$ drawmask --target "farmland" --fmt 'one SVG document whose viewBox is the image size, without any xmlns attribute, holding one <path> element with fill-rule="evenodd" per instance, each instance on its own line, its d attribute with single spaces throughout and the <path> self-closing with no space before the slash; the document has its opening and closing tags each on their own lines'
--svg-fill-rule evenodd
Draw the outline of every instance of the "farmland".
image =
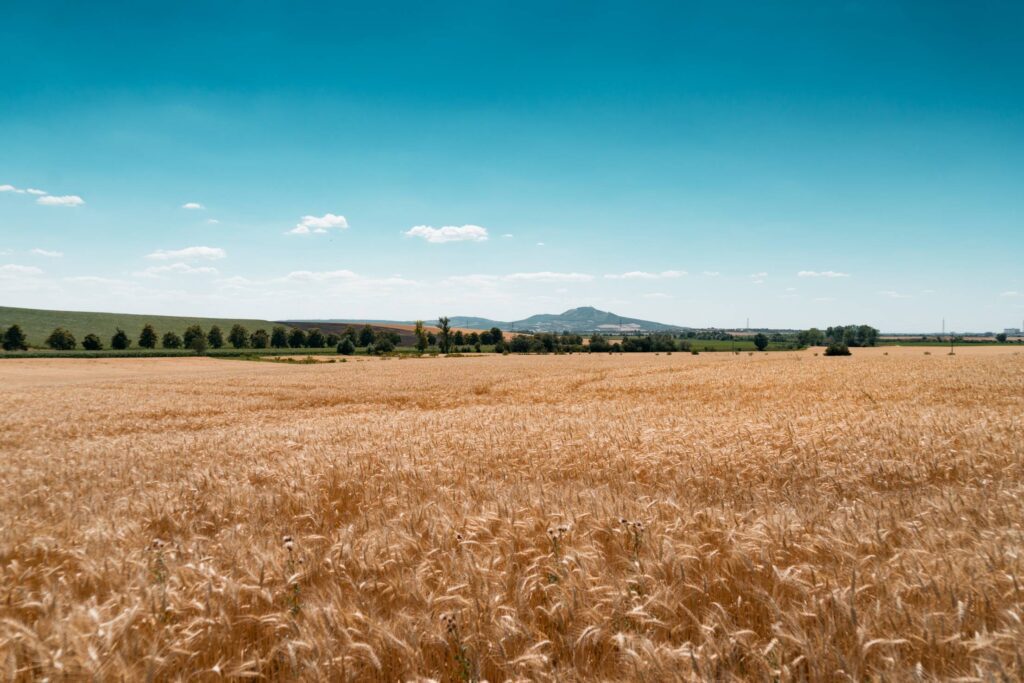
<svg viewBox="0 0 1024 683">
<path fill-rule="evenodd" d="M 11 678 L 186 679 L 193 673 L 278 679 L 441 680 L 913 679 L 1022 677 L 1024 460 L 1024 353 L 1017 347 L 958 348 L 956 354 L 891 347 L 855 350 L 850 358 L 825 358 L 810 351 L 763 354 L 624 354 L 358 359 L 342 364 L 247 363 L 205 358 L 3 361 L 0 376 L 8 399 L 0 419 L 0 676 Z"/>
</svg>

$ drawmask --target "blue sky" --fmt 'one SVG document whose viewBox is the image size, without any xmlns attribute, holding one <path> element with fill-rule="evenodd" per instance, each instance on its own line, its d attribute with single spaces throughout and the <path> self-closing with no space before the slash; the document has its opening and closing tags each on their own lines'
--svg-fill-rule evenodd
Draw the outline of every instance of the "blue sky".
<svg viewBox="0 0 1024 683">
<path fill-rule="evenodd" d="M 1020 325 L 1024 310 L 1024 8 L 1020 3 L 770 2 L 699 3 L 511 2 L 463 3 L 69 3 L 11 1 L 0 12 L 0 304 L 67 309 L 262 317 L 431 318 L 443 314 L 511 319 L 588 304 L 630 316 L 688 325 L 796 327 L 865 321 L 887 330 L 935 330 L 944 316 L 953 330 L 989 330 Z"/>
</svg>

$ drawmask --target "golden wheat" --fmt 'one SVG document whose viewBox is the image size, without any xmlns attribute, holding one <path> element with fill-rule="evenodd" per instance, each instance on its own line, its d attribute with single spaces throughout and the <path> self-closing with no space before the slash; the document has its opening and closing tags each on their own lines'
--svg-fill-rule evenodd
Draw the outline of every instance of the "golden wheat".
<svg viewBox="0 0 1024 683">
<path fill-rule="evenodd" d="M 1 362 L 5 407 L 0 423 L 0 678 L 186 679 L 196 675 L 279 679 L 417 680 L 942 679 L 1021 678 L 1024 604 L 1021 589 L 1024 536 L 1024 354 L 963 350 L 953 356 L 892 349 L 832 360 L 811 353 L 451 358 L 297 365 L 192 359 Z"/>
</svg>

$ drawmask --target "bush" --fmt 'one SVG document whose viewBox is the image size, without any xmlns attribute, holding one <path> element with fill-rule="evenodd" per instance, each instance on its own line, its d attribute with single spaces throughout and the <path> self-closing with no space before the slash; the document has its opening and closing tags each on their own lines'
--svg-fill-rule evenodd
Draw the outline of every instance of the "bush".
<svg viewBox="0 0 1024 683">
<path fill-rule="evenodd" d="M 347 336 L 337 345 L 337 352 L 342 355 L 353 355 L 355 352 L 355 346 L 351 338 Z"/>
<path fill-rule="evenodd" d="M 26 336 L 18 324 L 13 324 L 5 332 L 3 336 L 2 346 L 5 351 L 22 351 L 27 350 L 27 340 Z"/>
<path fill-rule="evenodd" d="M 367 355 L 373 355 L 376 353 L 376 349 L 372 343 L 366 346 L 366 351 Z"/>
<path fill-rule="evenodd" d="M 166 349 L 178 349 L 182 347 L 182 338 L 173 332 L 166 332 L 162 338 L 162 347 Z"/>
<path fill-rule="evenodd" d="M 383 337 L 376 342 L 376 352 L 384 354 L 390 353 L 394 351 L 395 345 L 389 337 Z"/>
<path fill-rule="evenodd" d="M 111 340 L 111 348 L 117 350 L 125 350 L 129 348 L 131 344 L 131 340 L 125 332 L 118 327 Z"/>
<path fill-rule="evenodd" d="M 825 356 L 849 356 L 851 353 L 847 345 L 841 342 L 832 342 L 827 347 L 824 353 Z"/>
<path fill-rule="evenodd" d="M 77 344 L 76 339 L 70 331 L 62 327 L 56 327 L 46 340 L 46 344 L 52 349 L 57 350 L 73 350 Z"/>
<path fill-rule="evenodd" d="M 152 325 L 147 323 L 142 330 L 139 337 L 138 344 L 140 348 L 152 349 L 156 347 L 157 339 L 157 335 Z"/>
<path fill-rule="evenodd" d="M 83 338 L 82 346 L 85 350 L 92 351 L 98 351 L 103 349 L 103 345 L 101 339 L 96 334 L 90 333 Z"/>
<path fill-rule="evenodd" d="M 191 342 L 185 346 L 199 355 L 206 353 L 208 346 L 208 341 L 206 337 L 202 335 L 197 335 L 192 338 Z"/>
</svg>

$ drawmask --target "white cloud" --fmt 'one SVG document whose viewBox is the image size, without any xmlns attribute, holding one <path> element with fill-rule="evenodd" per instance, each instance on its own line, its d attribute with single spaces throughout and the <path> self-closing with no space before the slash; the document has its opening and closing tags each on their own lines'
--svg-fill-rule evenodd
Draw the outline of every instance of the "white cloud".
<svg viewBox="0 0 1024 683">
<path fill-rule="evenodd" d="M 180 207 L 188 210 L 201 210 L 205 208 L 201 203 L 195 202 L 187 202 Z"/>
<path fill-rule="evenodd" d="M 343 280 L 353 280 L 359 277 L 354 271 L 344 270 L 326 271 L 294 271 L 279 279 L 279 281 L 288 282 L 321 282 Z"/>
<path fill-rule="evenodd" d="M 545 246 L 545 243 L 543 242 L 538 242 L 537 241 L 536 246 L 541 247 Z"/>
<path fill-rule="evenodd" d="M 1005 291 L 1000 294 L 1001 298 L 1002 297 L 1014 298 L 1024 296 L 1024 294 L 1017 291 Z"/>
<path fill-rule="evenodd" d="M 412 228 L 404 233 L 407 237 L 420 237 L 428 242 L 437 244 L 450 242 L 465 241 L 481 242 L 488 240 L 488 233 L 486 228 L 474 225 L 452 226 L 444 226 L 440 228 L 435 228 L 430 226 L 420 225 Z"/>
<path fill-rule="evenodd" d="M 214 275 L 219 274 L 218 269 L 211 267 L 195 267 L 181 262 L 172 264 L 159 266 L 154 266 L 141 271 L 135 272 L 134 275 L 140 277 L 158 277 L 168 274 L 179 274 L 192 275 L 199 274 Z"/>
<path fill-rule="evenodd" d="M 759 272 L 755 273 L 751 273 L 749 277 L 757 279 L 761 279 L 767 277 L 769 273 L 765 272 Z"/>
<path fill-rule="evenodd" d="M 506 233 L 501 236 L 504 238 L 512 238 L 515 236 L 511 233 Z"/>
<path fill-rule="evenodd" d="M 202 259 L 216 260 L 226 258 L 226 253 L 224 249 L 204 246 L 194 246 L 176 250 L 158 250 L 147 255 L 146 258 L 157 260 L 179 260 Z"/>
<path fill-rule="evenodd" d="M 897 291 L 891 290 L 886 290 L 882 291 L 879 291 L 878 294 L 885 297 L 893 299 L 911 299 L 913 295 L 901 293 Z"/>
<path fill-rule="evenodd" d="M 721 273 L 717 271 L 703 271 L 703 275 L 710 277 L 718 277 Z"/>
<path fill-rule="evenodd" d="M 559 282 L 588 282 L 593 280 L 593 275 L 572 272 L 566 273 L 544 271 L 540 272 L 534 272 L 516 273 L 504 276 L 503 279 L 509 281 Z"/>
<path fill-rule="evenodd" d="M 804 270 L 797 273 L 797 277 L 814 277 L 837 278 L 844 278 L 851 276 L 847 273 L 832 271 L 810 271 Z"/>
<path fill-rule="evenodd" d="M 30 266 L 26 266 L 15 264 L 7 264 L 0 267 L 0 276 L 5 277 L 30 276 L 41 275 L 44 271 L 36 267 Z"/>
<path fill-rule="evenodd" d="M 31 250 L 32 255 L 33 254 L 50 258 L 59 258 L 64 256 L 63 252 L 47 250 L 39 248 L 35 248 Z"/>
<path fill-rule="evenodd" d="M 36 200 L 38 204 L 49 206 L 68 206 L 73 207 L 82 205 L 85 203 L 83 199 L 76 195 L 55 196 L 47 195 L 43 195 Z"/>
<path fill-rule="evenodd" d="M 210 218 L 206 220 L 207 225 L 208 224 L 215 225 L 220 223 L 219 219 Z"/>
<path fill-rule="evenodd" d="M 9 184 L 2 184 L 0 187 L 0 192 L 7 192 L 24 193 L 24 190 L 21 190 Z"/>
<path fill-rule="evenodd" d="M 34 188 L 28 188 L 25 190 L 28 194 L 37 195 L 45 195 L 49 194 L 46 191 Z"/>
<path fill-rule="evenodd" d="M 114 279 L 97 276 L 74 276 L 64 278 L 64 281 L 71 283 L 82 284 L 115 285 L 123 285 L 130 284 L 124 280 Z"/>
<path fill-rule="evenodd" d="M 336 228 L 341 230 L 349 228 L 347 220 L 344 216 L 327 213 L 322 216 L 318 217 L 310 215 L 303 216 L 299 223 L 291 230 L 286 234 L 307 234 L 316 233 L 320 234 L 325 233 L 331 228 Z"/>
<path fill-rule="evenodd" d="M 659 272 L 655 272 L 633 271 L 620 274 L 607 274 L 603 277 L 607 279 L 620 280 L 628 280 L 639 279 L 643 280 L 664 279 L 671 279 L 683 277 L 687 274 L 686 271 L 670 270 Z"/>
</svg>

